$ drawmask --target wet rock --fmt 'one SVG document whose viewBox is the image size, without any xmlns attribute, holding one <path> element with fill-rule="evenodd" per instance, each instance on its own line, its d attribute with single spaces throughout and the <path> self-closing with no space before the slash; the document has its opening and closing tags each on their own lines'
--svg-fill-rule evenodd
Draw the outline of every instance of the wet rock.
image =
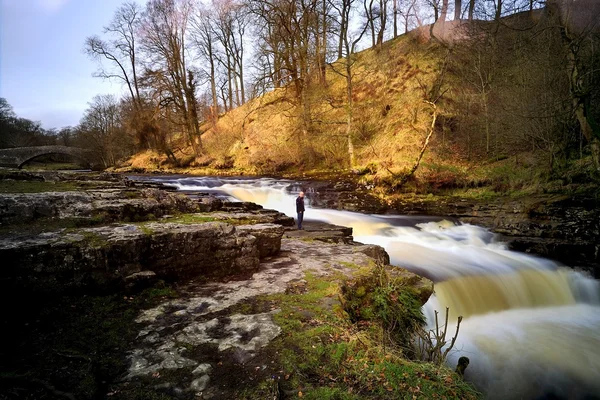
<svg viewBox="0 0 600 400">
<path fill-rule="evenodd" d="M 198 205 L 198 211 L 203 212 L 212 212 L 221 210 L 223 207 L 223 201 L 217 197 L 211 196 L 203 196 L 197 199 Z"/>
<path fill-rule="evenodd" d="M 240 225 L 253 224 L 260 224 L 271 223 L 283 226 L 294 226 L 294 219 L 285 215 L 285 214 L 272 210 L 268 210 L 260 209 L 261 210 L 249 211 L 221 211 L 208 214 L 211 218 L 218 220 L 242 224 Z"/>
<path fill-rule="evenodd" d="M 352 227 L 347 227 L 335 225 L 317 221 L 307 221 L 303 223 L 303 230 L 291 229 L 286 231 L 285 236 L 289 238 L 298 238 L 304 240 L 316 240 L 331 243 L 336 243 L 353 244 Z"/>
<path fill-rule="evenodd" d="M 254 211 L 263 209 L 263 207 L 262 206 L 255 203 L 249 202 L 226 202 L 223 206 L 223 210 L 228 211 Z"/>
<path fill-rule="evenodd" d="M 376 245 L 363 245 L 358 247 L 354 250 L 365 254 L 382 264 L 387 265 L 391 262 L 388 254 L 383 247 Z"/>
</svg>

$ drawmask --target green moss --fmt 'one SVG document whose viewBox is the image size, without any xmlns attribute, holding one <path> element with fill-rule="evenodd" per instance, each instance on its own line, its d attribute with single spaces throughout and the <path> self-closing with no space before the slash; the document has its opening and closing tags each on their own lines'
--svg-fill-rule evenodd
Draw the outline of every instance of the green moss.
<svg viewBox="0 0 600 400">
<path fill-rule="evenodd" d="M 147 299 L 151 301 L 158 299 L 164 299 L 168 298 L 172 299 L 178 297 L 178 293 L 172 287 L 164 285 L 164 282 L 159 282 L 154 287 L 146 289 L 143 293 L 143 296 Z"/>
<path fill-rule="evenodd" d="M 142 223 L 138 223 L 140 224 L 137 224 L 138 228 L 144 233 L 144 235 L 150 236 L 154 234 L 156 232 L 146 224 Z"/>
<path fill-rule="evenodd" d="M 106 237 L 94 232 L 82 230 L 83 231 L 76 231 L 77 234 L 81 234 L 84 238 L 84 243 L 89 246 L 94 247 L 100 248 L 105 247 L 109 244 L 109 242 Z"/>
<path fill-rule="evenodd" d="M 340 264 L 347 268 L 349 268 L 355 270 L 359 270 L 364 268 L 365 267 L 354 263 L 342 261 L 341 260 Z"/>
<path fill-rule="evenodd" d="M 249 225 L 256 224 L 257 220 L 256 219 L 242 218 L 228 218 L 221 221 L 232 225 Z"/>
<path fill-rule="evenodd" d="M 126 198 L 130 199 L 134 199 L 141 198 L 142 196 L 140 191 L 136 190 L 127 190 L 129 191 L 124 191 L 123 194 Z"/>
<path fill-rule="evenodd" d="M 270 346 L 278 358 L 283 373 L 280 383 L 283 389 L 296 395 L 302 391 L 302 398 L 313 399 L 420 399 L 447 398 L 475 399 L 480 396 L 470 385 L 462 381 L 449 368 L 410 361 L 402 357 L 402 351 L 385 343 L 379 318 L 388 318 L 392 312 L 389 305 L 378 304 L 383 300 L 375 297 L 371 308 L 374 320 L 364 320 L 359 326 L 351 321 L 348 314 L 338 304 L 342 275 L 320 277 L 308 272 L 305 277 L 307 284 L 307 292 L 303 294 L 277 294 L 265 296 L 263 300 L 276 304 L 282 311 L 273 317 L 282 330 L 281 334 Z M 267 398 L 272 381 L 266 380 L 252 390 L 247 390 L 242 398 Z M 378 294 L 379 297 L 397 295 L 402 291 L 399 286 L 387 285 L 391 288 Z M 411 315 L 421 322 L 422 315 Z M 369 291 L 365 288 L 363 297 L 368 297 Z M 411 304 L 412 311 L 421 309 Z M 370 276 L 364 271 L 362 276 Z M 399 298 L 400 303 L 407 300 Z"/>
<path fill-rule="evenodd" d="M 164 219 L 163 221 L 184 224 L 194 224 L 219 221 L 219 219 L 209 215 L 191 214 L 182 214 L 173 217 Z"/>
</svg>

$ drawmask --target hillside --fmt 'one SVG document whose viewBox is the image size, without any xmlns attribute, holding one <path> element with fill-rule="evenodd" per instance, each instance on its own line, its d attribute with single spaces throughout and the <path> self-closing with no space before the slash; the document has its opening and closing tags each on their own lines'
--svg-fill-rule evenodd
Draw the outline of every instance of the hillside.
<svg viewBox="0 0 600 400">
<path fill-rule="evenodd" d="M 195 173 L 300 175 L 324 171 L 328 174 L 359 176 L 362 183 L 372 184 L 385 190 L 424 193 L 456 190 L 477 196 L 489 193 L 518 193 L 595 188 L 597 177 L 586 141 L 578 131 L 577 122 L 568 110 L 569 83 L 561 53 L 563 49 L 559 34 L 547 28 L 550 23 L 542 11 L 532 15 L 512 15 L 500 26 L 488 23 L 436 26 L 434 39 L 429 38 L 429 29 L 416 30 L 352 56 L 351 63 L 353 93 L 351 109 L 347 97 L 347 82 L 344 72 L 346 60 L 342 59 L 328 65 L 325 83 L 310 81 L 300 99 L 289 85 L 267 93 L 223 115 L 214 124 L 204 123 L 202 138 L 205 153 L 198 158 L 182 140 L 175 153 L 176 163 L 159 154 L 147 152 L 136 155 L 126 165 L 127 170 L 164 170 Z M 354 148 L 353 163 L 348 150 L 348 118 L 351 114 L 350 136 Z M 423 157 L 413 177 L 407 176 L 423 149 Z M 424 142 L 432 132 L 427 148 Z M 598 90 L 592 88 L 592 100 Z M 596 107 L 589 114 L 599 114 Z"/>
</svg>

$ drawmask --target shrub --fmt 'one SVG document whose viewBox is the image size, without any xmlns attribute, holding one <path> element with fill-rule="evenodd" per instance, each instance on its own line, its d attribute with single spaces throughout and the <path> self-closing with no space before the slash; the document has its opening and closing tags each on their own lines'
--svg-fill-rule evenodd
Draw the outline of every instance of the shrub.
<svg viewBox="0 0 600 400">
<path fill-rule="evenodd" d="M 384 340 L 398 347 L 409 357 L 413 357 L 412 340 L 418 329 L 424 325 L 425 321 L 421 308 L 424 301 L 423 297 L 429 297 L 430 292 L 425 296 L 416 289 L 414 279 L 420 279 L 420 277 L 408 278 L 397 272 L 398 268 L 390 267 L 386 268 L 383 264 L 379 264 L 368 274 L 345 282 L 341 289 L 341 301 L 344 309 L 348 314 L 352 322 L 360 324 L 365 322 L 380 325 L 385 336 Z"/>
</svg>

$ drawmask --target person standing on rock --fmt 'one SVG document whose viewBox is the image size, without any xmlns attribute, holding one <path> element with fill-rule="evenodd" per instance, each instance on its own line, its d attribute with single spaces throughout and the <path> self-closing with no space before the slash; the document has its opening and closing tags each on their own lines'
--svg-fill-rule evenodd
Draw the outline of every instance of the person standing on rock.
<svg viewBox="0 0 600 400">
<path fill-rule="evenodd" d="M 302 225 L 305 208 L 304 203 L 304 192 L 301 191 L 296 199 L 297 222 L 298 229 L 302 231 Z"/>
</svg>

